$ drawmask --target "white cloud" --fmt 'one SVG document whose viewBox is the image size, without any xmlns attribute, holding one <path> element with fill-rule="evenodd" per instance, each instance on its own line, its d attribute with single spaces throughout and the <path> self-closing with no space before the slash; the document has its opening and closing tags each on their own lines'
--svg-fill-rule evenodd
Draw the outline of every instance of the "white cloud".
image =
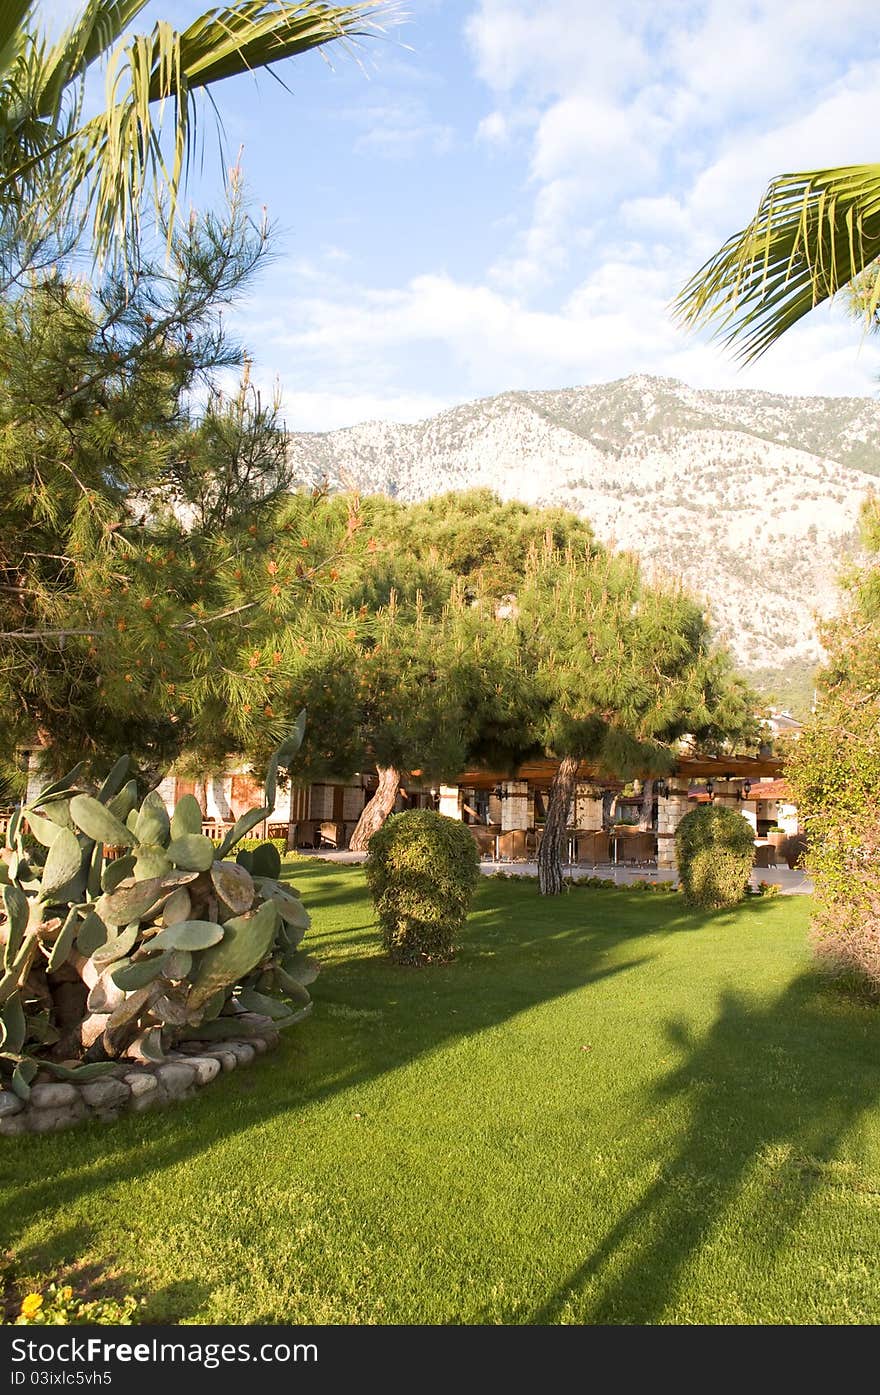
<svg viewBox="0 0 880 1395">
<path fill-rule="evenodd" d="M 527 294 L 570 269 L 568 249 L 584 224 L 599 227 L 612 248 L 620 230 L 630 233 L 642 218 L 660 243 L 676 240 L 694 268 L 682 264 L 682 281 L 720 241 L 749 219 L 771 175 L 787 169 L 874 160 L 880 111 L 880 47 L 858 36 L 870 32 L 875 11 L 865 0 L 840 0 L 830 26 L 825 0 L 705 0 L 687 7 L 628 0 L 586 12 L 578 0 L 547 0 L 539 7 L 522 0 L 481 0 L 466 28 L 480 74 L 490 90 L 494 106 L 485 132 L 505 132 L 511 115 L 526 101 L 538 109 L 529 153 L 533 195 L 529 226 L 493 268 L 493 280 Z"/>
<path fill-rule="evenodd" d="M 404 105 L 391 105 L 384 107 L 370 107 L 362 115 L 368 127 L 355 143 L 355 150 L 360 153 L 370 152 L 392 159 L 410 158 L 418 152 L 426 149 L 436 155 L 444 154 L 452 148 L 454 134 L 453 127 L 449 124 L 429 120 L 420 109 Z"/>
<path fill-rule="evenodd" d="M 637 103 L 632 108 L 603 99 L 591 92 L 578 91 L 552 104 L 540 120 L 535 136 L 531 171 L 537 180 L 549 180 L 576 173 L 586 186 L 607 196 L 620 186 L 638 187 L 652 176 L 657 166 L 658 152 L 666 138 L 668 123 L 659 115 Z"/>
<path fill-rule="evenodd" d="M 426 258 L 418 273 L 384 285 L 358 279 L 364 250 L 348 266 L 327 247 L 299 263 L 283 263 L 273 281 L 289 290 L 251 308 L 242 335 L 281 376 L 287 419 L 293 429 L 328 429 L 366 419 L 415 420 L 458 400 L 514 388 L 538 388 L 604 381 L 638 372 L 678 377 L 698 387 L 755 387 L 787 393 L 874 394 L 880 367 L 880 344 L 866 341 L 840 311 L 813 313 L 757 364 L 741 371 L 732 355 L 685 332 L 673 321 L 669 305 L 691 273 L 753 213 L 769 177 L 786 169 L 874 160 L 880 115 L 880 47 L 870 39 L 875 12 L 864 0 L 838 0 L 830 24 L 826 0 L 692 0 L 688 5 L 626 0 L 600 7 L 573 0 L 476 0 L 466 29 L 486 102 L 472 114 L 474 145 L 460 141 L 462 208 L 448 270 Z M 441 109 L 434 88 L 429 96 L 384 92 L 368 107 L 342 114 L 356 124 L 356 148 L 365 155 L 411 156 L 444 152 L 460 124 L 459 109 Z M 468 178 L 476 178 L 486 170 L 487 197 L 468 202 Z M 484 260 L 470 255 L 470 227 Z"/>
<path fill-rule="evenodd" d="M 651 233 L 656 239 L 666 242 L 689 236 L 692 230 L 692 220 L 689 212 L 678 198 L 671 195 L 660 195 L 653 197 L 642 197 L 626 200 L 620 205 L 619 216 L 622 223 L 630 232 L 637 232 L 641 238 Z"/>
<path fill-rule="evenodd" d="M 341 388 L 336 391 L 295 391 L 282 393 L 282 416 L 291 431 L 323 432 L 368 421 L 412 422 L 424 419 L 441 411 L 450 404 L 447 399 L 429 394 L 379 394 Z"/>
<path fill-rule="evenodd" d="M 491 144 L 503 145 L 510 139 L 511 131 L 511 124 L 507 116 L 496 109 L 480 120 L 477 129 L 477 138 Z"/>
<path fill-rule="evenodd" d="M 587 90 L 605 93 L 634 85 L 651 75 L 652 58 L 643 23 L 652 8 L 651 0 L 617 0 L 616 4 L 590 5 L 588 13 L 582 0 L 546 0 L 538 6 L 531 0 L 482 0 L 466 24 L 466 33 L 473 50 L 480 76 L 497 94 L 508 94 L 521 84 L 534 99 L 544 99 L 581 85 Z"/>
<path fill-rule="evenodd" d="M 860 65 L 848 74 L 846 85 L 840 83 L 810 109 L 792 120 L 784 121 L 748 139 L 729 138 L 715 160 L 706 165 L 694 182 L 688 200 L 691 218 L 708 233 L 729 234 L 748 221 L 772 176 L 798 170 L 875 161 L 878 149 L 874 133 L 880 124 L 880 61 L 870 65 Z"/>
<path fill-rule="evenodd" d="M 537 310 L 496 289 L 435 274 L 416 277 L 401 288 L 359 290 L 353 286 L 337 299 L 314 296 L 279 306 L 277 322 L 263 325 L 260 352 L 280 367 L 287 420 L 295 429 L 325 429 L 366 419 L 415 420 L 449 405 L 449 395 L 401 391 L 410 364 L 423 353 L 439 353 L 452 365 L 458 400 L 511 388 L 535 388 L 604 381 L 637 372 L 679 377 L 695 386 L 757 387 L 791 394 L 820 393 L 855 395 L 873 392 L 880 369 L 880 345 L 860 341 L 860 329 L 841 315 L 821 312 L 793 331 L 758 364 L 741 373 L 732 357 L 685 334 L 672 320 L 668 304 L 677 284 L 677 264 L 645 265 L 645 249 L 633 243 L 622 258 L 604 260 L 555 311 Z M 327 385 L 318 390 L 302 387 L 300 377 L 305 363 L 311 380 L 325 378 Z"/>
</svg>

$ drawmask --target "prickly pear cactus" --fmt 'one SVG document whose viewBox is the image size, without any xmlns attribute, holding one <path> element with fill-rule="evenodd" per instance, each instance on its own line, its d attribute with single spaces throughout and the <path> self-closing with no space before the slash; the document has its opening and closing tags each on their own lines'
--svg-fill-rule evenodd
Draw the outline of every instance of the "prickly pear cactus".
<svg viewBox="0 0 880 1395">
<path fill-rule="evenodd" d="M 312 1008 L 307 988 L 318 968 L 300 949 L 310 918 L 294 889 L 278 881 L 281 861 L 270 843 L 234 857 L 236 844 L 273 811 L 278 767 L 288 765 L 303 739 L 304 713 L 271 759 L 265 786 L 265 805 L 243 815 L 218 848 L 202 832 L 202 813 L 194 797 L 184 794 L 170 817 L 155 791 L 138 804 L 137 784 L 129 778 L 129 757 L 120 758 L 95 796 L 81 787 L 81 765 L 13 814 L 0 857 L 0 954 L 0 1079 L 26 1100 L 36 1071 L 44 1067 L 62 1079 L 86 1080 L 112 1068 L 119 1057 L 154 1061 L 179 1040 L 243 1035 L 240 1013 L 258 1012 L 272 1017 L 277 1028 L 300 1022 Z"/>
</svg>

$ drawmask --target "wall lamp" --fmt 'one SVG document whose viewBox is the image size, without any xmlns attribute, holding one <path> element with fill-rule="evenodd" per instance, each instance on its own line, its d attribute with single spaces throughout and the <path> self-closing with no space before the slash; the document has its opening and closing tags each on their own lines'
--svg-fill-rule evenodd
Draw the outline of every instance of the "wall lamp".
<svg viewBox="0 0 880 1395">
<path fill-rule="evenodd" d="M 527 798 L 527 793 L 520 791 L 511 791 L 503 789 L 501 786 L 495 786 L 491 792 L 493 796 L 501 800 L 509 798 Z"/>
</svg>

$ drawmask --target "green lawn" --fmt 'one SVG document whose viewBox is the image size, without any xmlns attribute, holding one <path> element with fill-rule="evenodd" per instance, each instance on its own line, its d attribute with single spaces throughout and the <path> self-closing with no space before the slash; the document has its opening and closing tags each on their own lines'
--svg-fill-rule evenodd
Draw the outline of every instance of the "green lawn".
<svg viewBox="0 0 880 1395">
<path fill-rule="evenodd" d="M 393 969 L 380 955 L 361 869 L 304 863 L 295 876 L 314 912 L 313 945 L 324 963 L 312 1019 L 289 1035 L 280 1051 L 220 1081 L 177 1109 L 48 1137 L 2 1141 L 3 1232 L 24 1276 L 47 1274 L 78 1262 L 148 1298 L 147 1320 L 298 1323 L 875 1322 L 880 1309 L 880 1012 L 843 996 L 814 976 L 805 943 L 809 906 L 805 898 L 760 899 L 729 913 L 688 914 L 677 896 L 589 890 L 543 901 L 532 884 L 483 880 L 459 961 L 444 970 Z"/>
</svg>

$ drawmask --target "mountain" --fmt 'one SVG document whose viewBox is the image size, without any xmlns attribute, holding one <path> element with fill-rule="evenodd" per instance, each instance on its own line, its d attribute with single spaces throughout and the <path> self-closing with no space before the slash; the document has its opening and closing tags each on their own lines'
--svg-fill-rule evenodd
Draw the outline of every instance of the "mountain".
<svg viewBox="0 0 880 1395">
<path fill-rule="evenodd" d="M 451 490 L 488 486 L 504 498 L 566 506 L 589 518 L 601 539 L 636 552 L 656 568 L 677 575 L 707 602 L 715 626 L 747 673 L 809 672 L 821 656 L 815 617 L 833 612 L 837 597 L 836 578 L 845 559 L 855 551 L 859 503 L 880 470 L 880 403 L 866 398 L 790 397 L 748 390 L 700 391 L 674 380 L 639 375 L 605 384 L 552 391 L 519 391 L 465 404 L 415 424 L 368 423 L 327 433 L 294 433 L 290 447 L 303 479 L 414 500 Z"/>
</svg>

